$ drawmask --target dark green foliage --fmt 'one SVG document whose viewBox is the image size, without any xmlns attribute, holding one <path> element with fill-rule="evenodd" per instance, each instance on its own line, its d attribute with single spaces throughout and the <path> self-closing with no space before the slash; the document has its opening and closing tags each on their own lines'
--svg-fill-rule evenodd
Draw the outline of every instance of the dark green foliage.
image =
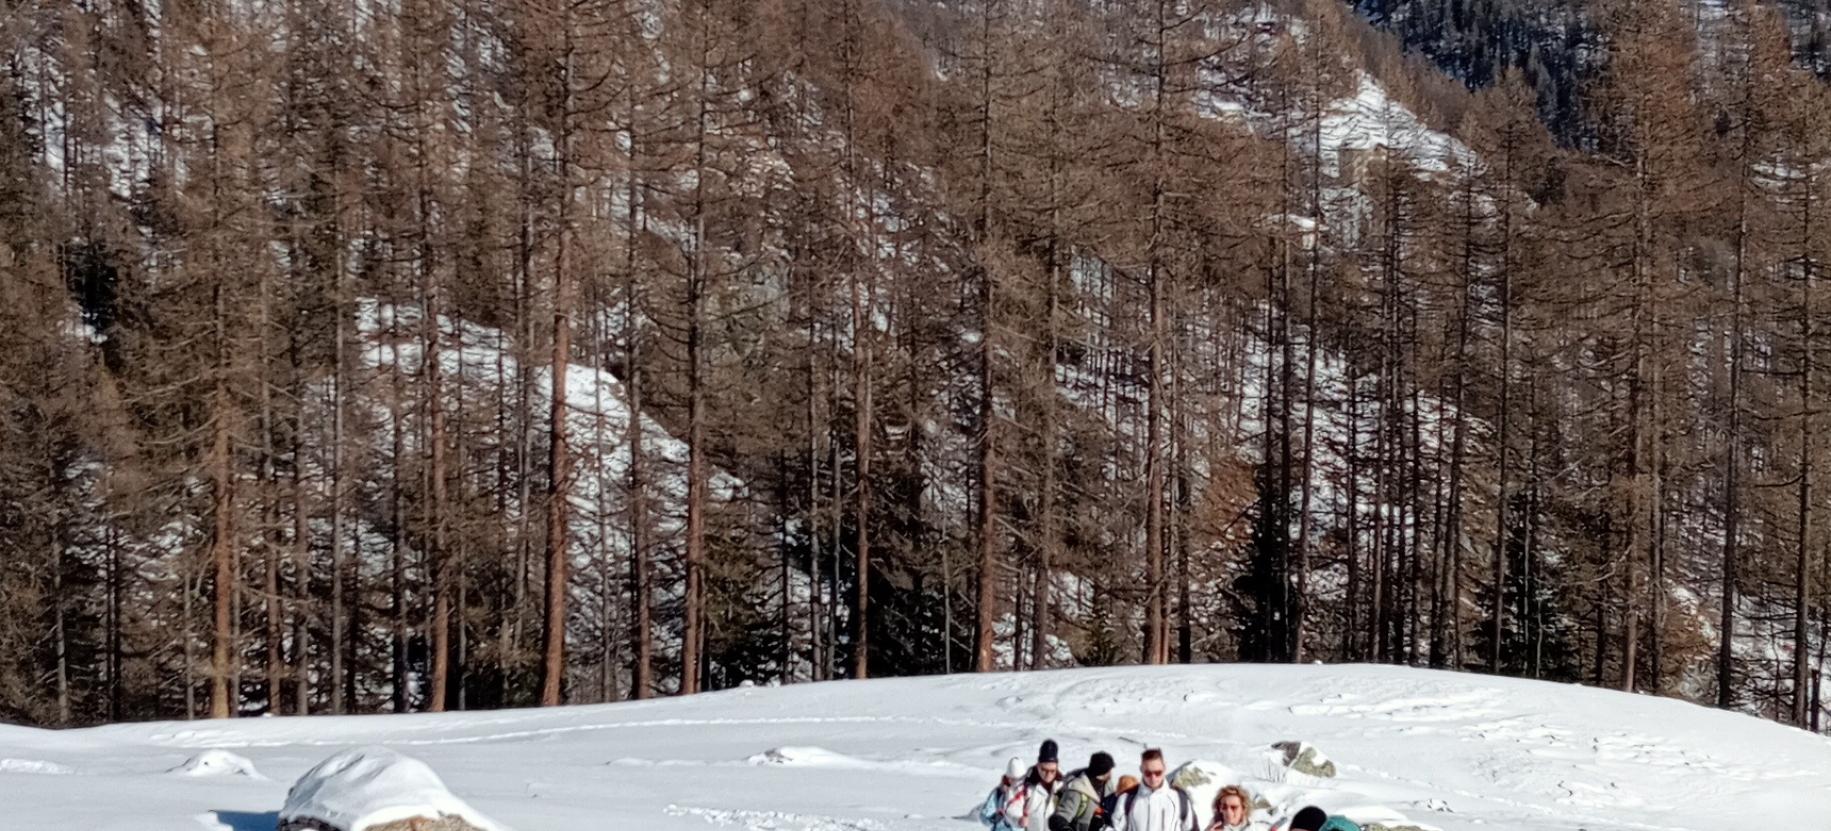
<svg viewBox="0 0 1831 831">
<path fill-rule="evenodd" d="M 1289 496 L 1274 485 L 1276 472 L 1270 462 L 1258 466 L 1254 481 L 1260 499 L 1254 513 L 1251 537 L 1246 550 L 1246 560 L 1233 585 L 1237 606 L 1234 626 L 1240 660 L 1252 662 L 1277 662 L 1289 660 L 1292 632 L 1289 603 L 1291 594 L 1288 544 L 1292 522 Z"/>
</svg>

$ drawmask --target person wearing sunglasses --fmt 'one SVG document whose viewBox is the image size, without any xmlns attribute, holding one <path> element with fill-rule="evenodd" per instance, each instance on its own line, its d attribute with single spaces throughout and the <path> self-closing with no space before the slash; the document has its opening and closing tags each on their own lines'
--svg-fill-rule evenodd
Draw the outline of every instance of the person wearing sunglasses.
<svg viewBox="0 0 1831 831">
<path fill-rule="evenodd" d="M 1112 817 L 1111 827 L 1116 831 L 1201 831 L 1193 800 L 1185 791 L 1169 783 L 1167 764 L 1160 749 L 1145 750 L 1141 758 L 1139 787 L 1120 801 L 1118 809 Z"/>
<path fill-rule="evenodd" d="M 1041 745 L 1036 764 L 1029 768 L 1021 783 L 1021 799 L 1015 801 L 1007 815 L 1010 827 L 1022 831 L 1047 831 L 1049 819 L 1055 808 L 1055 798 L 1062 785 L 1057 742 L 1048 738 Z"/>
<path fill-rule="evenodd" d="M 1218 792 L 1212 805 L 1213 817 L 1207 831 L 1262 831 L 1269 827 L 1265 822 L 1251 820 L 1252 804 L 1250 795 L 1240 785 L 1227 785 Z"/>
</svg>

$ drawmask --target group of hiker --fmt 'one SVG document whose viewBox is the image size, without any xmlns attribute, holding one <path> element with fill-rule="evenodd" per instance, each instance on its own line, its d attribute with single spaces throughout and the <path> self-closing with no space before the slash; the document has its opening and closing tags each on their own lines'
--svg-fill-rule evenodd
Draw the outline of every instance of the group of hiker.
<svg viewBox="0 0 1831 831">
<path fill-rule="evenodd" d="M 1359 827 L 1343 817 L 1332 816 L 1312 805 L 1277 823 L 1255 818 L 1251 795 L 1239 785 L 1227 785 L 1219 790 L 1209 808 L 1211 820 L 1203 826 L 1193 797 L 1169 781 L 1167 763 L 1160 749 L 1144 750 L 1136 777 L 1128 774 L 1114 778 L 1115 759 L 1105 751 L 1092 753 L 1085 767 L 1062 774 L 1055 740 L 1043 741 L 1036 763 L 1026 768 L 1018 757 L 1011 758 L 1000 781 L 979 809 L 978 818 L 993 831 L 1255 831 L 1360 831 Z"/>
</svg>

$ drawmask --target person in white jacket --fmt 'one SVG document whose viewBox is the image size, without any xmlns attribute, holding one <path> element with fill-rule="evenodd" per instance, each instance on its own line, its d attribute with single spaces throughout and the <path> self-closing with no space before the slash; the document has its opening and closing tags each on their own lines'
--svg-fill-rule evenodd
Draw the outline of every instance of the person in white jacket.
<svg viewBox="0 0 1831 831">
<path fill-rule="evenodd" d="M 993 788 L 978 812 L 979 821 L 993 831 L 1020 831 L 1022 824 L 1022 814 L 1026 792 L 1024 784 L 1026 770 L 1019 758 L 1013 756 L 1008 762 L 999 785 Z"/>
<path fill-rule="evenodd" d="M 1250 794 L 1240 785 L 1227 785 L 1218 792 L 1213 803 L 1213 817 L 1207 831 L 1267 831 L 1270 827 L 1269 823 L 1252 817 L 1252 800 Z"/>
<path fill-rule="evenodd" d="M 1041 746 L 1036 764 L 1029 768 L 1019 785 L 1020 797 L 1007 803 L 1004 819 L 1008 826 L 1019 831 L 1047 831 L 1048 819 L 1055 809 L 1055 798 L 1062 785 L 1057 743 L 1053 740 L 1045 740 Z"/>
<path fill-rule="evenodd" d="M 1193 800 L 1184 790 L 1171 785 L 1167 780 L 1167 764 L 1160 749 L 1149 749 L 1141 756 L 1141 782 L 1137 789 L 1121 798 L 1112 818 L 1112 830 L 1117 831 L 1202 831 Z"/>
</svg>

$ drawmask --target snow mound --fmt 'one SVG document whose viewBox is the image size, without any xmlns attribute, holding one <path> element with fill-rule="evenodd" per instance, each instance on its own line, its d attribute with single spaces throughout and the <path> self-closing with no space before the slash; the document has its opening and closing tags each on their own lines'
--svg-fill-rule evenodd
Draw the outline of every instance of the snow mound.
<svg viewBox="0 0 1831 831">
<path fill-rule="evenodd" d="M 507 831 L 451 793 L 427 764 L 383 747 L 362 747 L 338 752 L 307 772 L 291 788 L 279 816 L 280 828 L 321 828 L 326 826 L 343 831 L 362 831 L 420 818 L 438 821 L 453 819 L 481 831 Z"/>
<path fill-rule="evenodd" d="M 168 771 L 173 774 L 192 777 L 239 776 L 263 780 L 267 778 L 259 773 L 252 761 L 247 758 L 225 750 L 212 749 L 187 759 L 184 763 Z"/>
<path fill-rule="evenodd" d="M 864 765 L 860 760 L 820 747 L 810 746 L 784 746 L 771 749 L 747 758 L 747 763 L 754 765 L 797 766 L 808 767 L 859 767 Z"/>
<path fill-rule="evenodd" d="M 0 774 L 70 775 L 74 774 L 75 770 L 67 766 L 48 761 L 35 759 L 5 758 L 0 758 Z"/>
</svg>

